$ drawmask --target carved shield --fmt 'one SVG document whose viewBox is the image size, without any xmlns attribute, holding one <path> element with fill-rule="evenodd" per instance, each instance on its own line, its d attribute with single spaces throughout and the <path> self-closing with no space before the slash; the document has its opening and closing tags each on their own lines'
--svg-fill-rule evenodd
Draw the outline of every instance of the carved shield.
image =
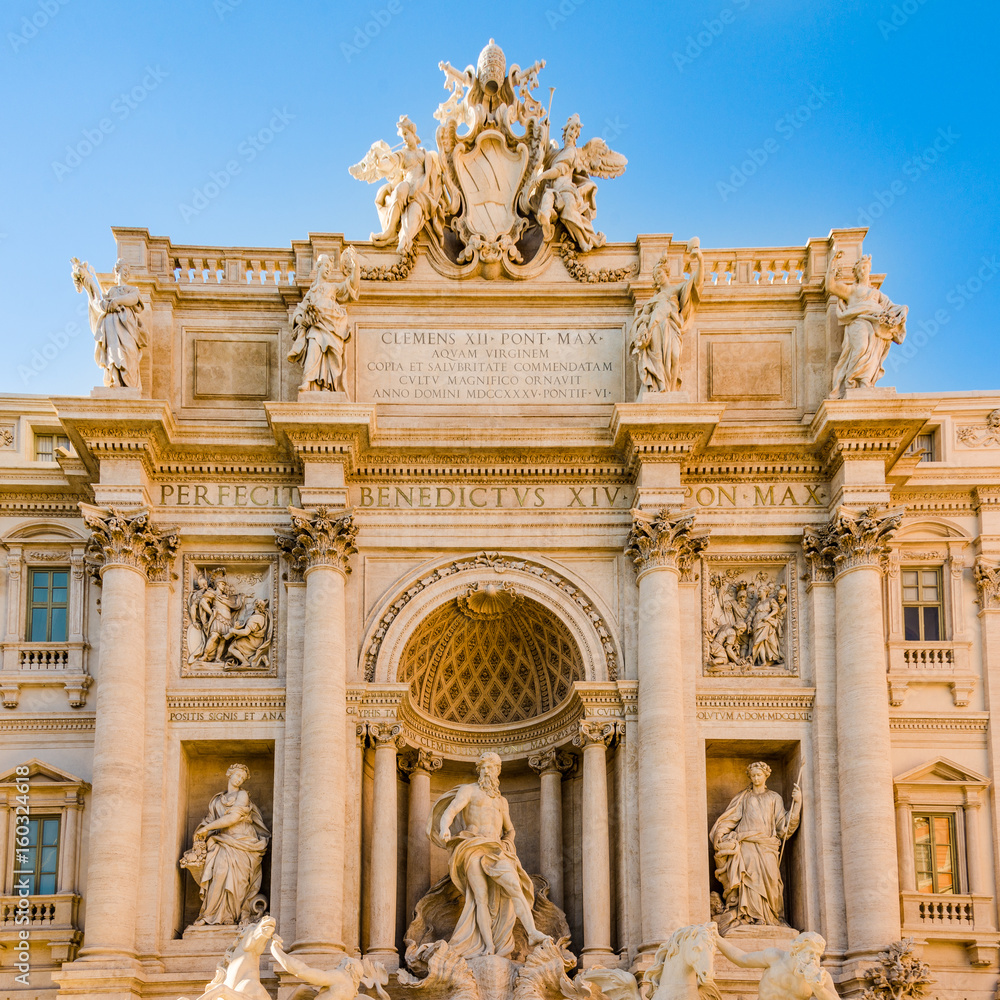
<svg viewBox="0 0 1000 1000">
<path fill-rule="evenodd" d="M 469 231 L 492 241 L 510 233 L 518 220 L 515 208 L 516 199 L 523 183 L 528 155 L 527 145 L 521 143 L 514 150 L 510 149 L 504 136 L 498 131 L 490 129 L 480 133 L 471 149 L 456 148 L 453 154 L 454 166 L 465 204 L 463 222 Z"/>
</svg>

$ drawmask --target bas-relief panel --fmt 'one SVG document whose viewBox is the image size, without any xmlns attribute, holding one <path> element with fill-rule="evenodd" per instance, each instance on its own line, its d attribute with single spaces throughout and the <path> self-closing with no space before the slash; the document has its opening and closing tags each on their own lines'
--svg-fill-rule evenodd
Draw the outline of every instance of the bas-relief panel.
<svg viewBox="0 0 1000 1000">
<path fill-rule="evenodd" d="M 355 359 L 348 369 L 354 373 L 354 399 L 361 401 L 392 401 L 526 403 L 613 403 L 625 400 L 625 339 L 622 327 L 584 328 L 571 320 L 564 328 L 426 328 L 388 329 L 359 323 L 352 341 Z"/>
<path fill-rule="evenodd" d="M 226 554 L 185 554 L 183 561 L 182 677 L 218 677 L 238 675 L 273 676 L 277 674 L 279 631 L 276 627 L 278 555 L 248 553 Z"/>
<path fill-rule="evenodd" d="M 798 611 L 794 555 L 710 556 L 705 558 L 702 576 L 704 673 L 709 676 L 731 675 L 780 677 L 798 675 Z"/>
</svg>

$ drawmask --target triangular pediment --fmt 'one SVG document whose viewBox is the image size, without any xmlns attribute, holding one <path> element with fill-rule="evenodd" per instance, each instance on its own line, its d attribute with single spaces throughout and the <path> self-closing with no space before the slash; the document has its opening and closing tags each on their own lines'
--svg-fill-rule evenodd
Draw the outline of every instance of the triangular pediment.
<svg viewBox="0 0 1000 1000">
<path fill-rule="evenodd" d="M 991 780 L 985 776 L 941 756 L 935 760 L 919 766 L 894 778 L 895 784 L 953 783 L 966 785 L 970 784 L 988 786 Z"/>
<path fill-rule="evenodd" d="M 0 784 L 7 784 L 28 781 L 32 783 L 52 783 L 76 785 L 83 785 L 88 783 L 73 774 L 34 758 L 21 765 L 17 765 L 0 775 Z M 19 767 L 28 767 L 27 775 L 16 773 Z"/>
</svg>

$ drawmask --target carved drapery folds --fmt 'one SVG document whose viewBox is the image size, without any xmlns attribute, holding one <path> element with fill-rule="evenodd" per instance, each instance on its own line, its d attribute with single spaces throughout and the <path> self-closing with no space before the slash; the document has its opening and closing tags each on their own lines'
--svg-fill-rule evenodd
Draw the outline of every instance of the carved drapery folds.
<svg viewBox="0 0 1000 1000">
<path fill-rule="evenodd" d="M 152 581 L 162 581 L 180 541 L 175 529 L 159 529 L 152 524 L 149 509 L 123 510 L 116 507 L 103 508 L 81 502 L 81 508 L 85 522 L 92 532 L 85 553 L 86 564 L 94 578 L 99 580 L 103 570 L 110 566 L 125 566 L 138 569 Z"/>
<path fill-rule="evenodd" d="M 708 532 L 697 535 L 693 534 L 695 514 L 672 514 L 668 508 L 662 508 L 651 520 L 641 512 L 634 513 L 633 525 L 628 537 L 625 554 L 631 558 L 640 573 L 653 568 L 663 567 L 677 569 L 682 580 L 689 580 L 695 559 L 708 548 L 709 541 Z"/>
<path fill-rule="evenodd" d="M 1000 565 L 991 567 L 986 559 L 979 557 L 974 565 L 974 575 L 979 593 L 979 602 L 982 610 L 1000 610 Z"/>
<path fill-rule="evenodd" d="M 813 582 L 830 581 L 836 573 L 863 566 L 876 567 L 883 570 L 888 566 L 891 539 L 902 523 L 903 510 L 889 510 L 872 504 L 858 513 L 841 507 L 829 523 L 817 529 L 804 529 L 803 547 Z"/>
<path fill-rule="evenodd" d="M 357 551 L 354 542 L 358 531 L 351 511 L 320 506 L 313 511 L 289 507 L 293 529 L 275 529 L 276 543 L 279 549 L 288 554 L 294 569 L 304 571 L 315 566 L 332 566 L 345 574 L 350 573 L 349 556 Z"/>
</svg>

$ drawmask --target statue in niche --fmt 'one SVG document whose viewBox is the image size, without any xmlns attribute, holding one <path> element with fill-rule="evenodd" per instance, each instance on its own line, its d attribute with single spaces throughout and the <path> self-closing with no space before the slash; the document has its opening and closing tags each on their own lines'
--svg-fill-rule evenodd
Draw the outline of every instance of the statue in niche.
<svg viewBox="0 0 1000 1000">
<path fill-rule="evenodd" d="M 401 256 L 407 254 L 420 231 L 429 221 L 438 239 L 444 238 L 444 204 L 448 200 L 441 163 L 437 153 L 421 147 L 415 124 L 405 114 L 398 119 L 397 132 L 405 148 L 397 151 L 381 140 L 376 141 L 362 160 L 349 168 L 349 173 L 356 179 L 370 183 L 380 180 L 386 181 L 376 194 L 375 204 L 383 230 L 379 233 L 372 233 L 370 238 L 376 246 L 383 246 L 397 239 L 397 249 Z"/>
<path fill-rule="evenodd" d="M 716 876 L 723 885 L 725 910 L 717 917 L 721 933 L 737 925 L 784 925 L 783 884 L 779 868 L 784 842 L 797 830 L 800 820 L 802 795 L 798 782 L 793 786 L 791 807 L 786 812 L 781 796 L 765 786 L 772 769 L 765 763 L 758 761 L 746 767 L 750 786 L 735 796 L 713 826 L 709 835 L 714 851 Z"/>
<path fill-rule="evenodd" d="M 640 388 L 640 394 L 679 390 L 681 386 L 680 367 L 682 339 L 700 296 L 704 277 L 704 260 L 697 237 L 688 241 L 687 251 L 691 258 L 690 278 L 674 284 L 669 283 L 668 262 L 666 255 L 660 258 L 653 270 L 654 293 L 646 303 L 636 306 L 629 331 L 630 351 L 637 359 Z"/>
<path fill-rule="evenodd" d="M 73 284 L 78 292 L 87 292 L 90 325 L 96 341 L 95 362 L 104 370 L 104 386 L 141 389 L 140 365 L 141 353 L 148 343 L 140 314 L 145 307 L 138 289 L 128 284 L 129 266 L 121 259 L 116 261 L 113 272 L 114 284 L 106 289 L 102 288 L 95 272 L 86 261 L 81 262 L 75 257 L 71 259 Z"/>
<path fill-rule="evenodd" d="M 292 316 L 292 331 L 294 340 L 287 360 L 301 363 L 303 367 L 303 380 L 299 391 L 324 391 L 345 392 L 345 346 L 351 335 L 345 303 L 358 300 L 360 293 L 360 265 L 351 246 L 342 251 L 340 267 L 336 268 L 327 254 L 318 256 L 316 277 Z"/>
<path fill-rule="evenodd" d="M 843 397 L 848 388 L 873 387 L 884 374 L 884 363 L 892 343 L 901 344 L 905 338 L 908 307 L 896 305 L 870 283 L 871 257 L 865 254 L 853 266 L 854 283 L 848 284 L 838 279 L 839 261 L 844 252 L 838 250 L 831 259 L 825 279 L 827 293 L 840 299 L 837 308 L 837 319 L 844 328 L 842 351 L 834 370 L 831 395 Z"/>
<path fill-rule="evenodd" d="M 448 944 L 449 951 L 466 959 L 482 955 L 510 956 L 515 948 L 515 923 L 519 921 L 523 928 L 530 948 L 545 942 L 549 936 L 537 929 L 532 914 L 535 894 L 533 883 L 521 865 L 514 846 L 515 831 L 511 821 L 507 800 L 500 794 L 499 781 L 501 759 L 495 752 L 484 752 L 477 761 L 478 781 L 459 786 L 445 793 L 434 806 L 428 829 L 433 844 L 448 850 L 450 880 L 464 897 L 464 905 Z M 451 825 L 458 818 L 462 829 L 453 835 Z"/>
<path fill-rule="evenodd" d="M 814 932 L 803 932 L 793 940 L 789 950 L 770 948 L 755 952 L 745 952 L 719 937 L 716 942 L 719 951 L 737 967 L 764 970 L 758 986 L 758 1000 L 809 1000 L 812 996 L 819 1000 L 838 1000 L 838 995 L 829 972 L 821 967 L 820 963 L 826 944 L 822 936 Z"/>
<path fill-rule="evenodd" d="M 211 799 L 208 814 L 195 830 L 193 847 L 182 856 L 180 866 L 189 870 L 199 885 L 202 903 L 195 925 L 239 924 L 252 918 L 255 908 L 264 902 L 258 895 L 262 878 L 262 861 L 270 836 L 259 810 L 242 787 L 250 777 L 247 766 L 238 762 L 227 770 L 228 788 Z"/>
<path fill-rule="evenodd" d="M 576 146 L 582 126 L 578 115 L 574 114 L 567 121 L 562 134 L 564 146 L 560 149 L 553 141 L 545 158 L 542 171 L 535 180 L 536 217 L 541 227 L 544 240 L 549 241 L 553 238 L 555 222 L 560 222 L 581 251 L 585 252 L 603 246 L 606 241 L 604 234 L 595 231 L 593 221 L 596 214 L 596 183 L 590 179 L 591 175 L 607 179 L 623 175 L 628 159 L 609 148 L 602 138 L 595 137 L 581 147 Z"/>
</svg>

